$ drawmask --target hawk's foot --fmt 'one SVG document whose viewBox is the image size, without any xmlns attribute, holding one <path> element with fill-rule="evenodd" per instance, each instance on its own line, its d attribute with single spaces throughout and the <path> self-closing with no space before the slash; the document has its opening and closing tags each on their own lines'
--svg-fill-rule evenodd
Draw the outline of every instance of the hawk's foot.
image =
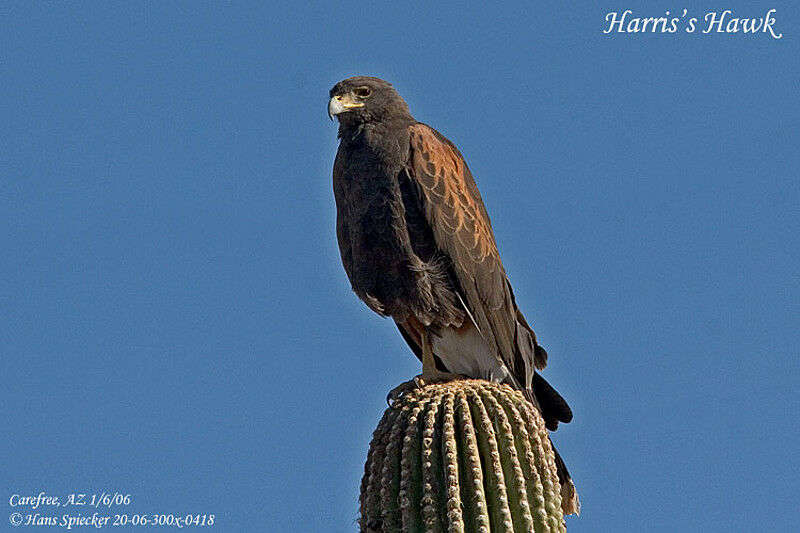
<svg viewBox="0 0 800 533">
<path fill-rule="evenodd" d="M 424 372 L 410 380 L 402 383 L 390 391 L 387 395 L 386 400 L 388 405 L 391 406 L 406 393 L 411 390 L 424 387 L 427 384 L 440 383 L 463 379 L 468 379 L 468 376 L 440 371 L 438 369 L 428 372 Z"/>
<path fill-rule="evenodd" d="M 404 382 L 392 389 L 387 395 L 386 400 L 388 405 L 391 406 L 407 392 L 416 388 L 420 388 L 422 386 L 417 382 L 418 377 L 415 377 L 414 379 Z"/>
<path fill-rule="evenodd" d="M 441 371 L 437 369 L 427 370 L 423 369 L 423 373 L 420 375 L 414 378 L 414 381 L 421 387 L 427 384 L 448 382 L 451 381 L 469 378 L 465 375 L 446 372 Z"/>
</svg>

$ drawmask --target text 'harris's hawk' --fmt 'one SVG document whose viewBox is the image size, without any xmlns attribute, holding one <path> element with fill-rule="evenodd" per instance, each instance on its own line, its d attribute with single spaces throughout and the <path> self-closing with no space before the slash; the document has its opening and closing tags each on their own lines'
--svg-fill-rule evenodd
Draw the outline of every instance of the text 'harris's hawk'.
<svg viewBox="0 0 800 533">
<path fill-rule="evenodd" d="M 456 374 L 508 384 L 524 393 L 540 410 L 548 428 L 554 431 L 559 422 L 570 422 L 573 414 L 564 399 L 535 371 L 546 367 L 547 355 L 516 304 L 512 289 L 501 262 L 490 221 L 469 168 L 457 148 L 436 130 L 414 119 L 404 101 L 389 83 L 375 77 L 357 76 L 339 82 L 330 90 L 329 115 L 338 117 L 340 143 L 334 164 L 333 183 L 337 209 L 337 235 L 343 264 L 355 292 L 374 312 L 393 318 L 405 340 L 423 363 L 422 381 L 450 380 Z M 577 512 L 577 495 L 565 465 L 556 451 L 556 462 L 562 487 L 564 512 Z"/>
</svg>

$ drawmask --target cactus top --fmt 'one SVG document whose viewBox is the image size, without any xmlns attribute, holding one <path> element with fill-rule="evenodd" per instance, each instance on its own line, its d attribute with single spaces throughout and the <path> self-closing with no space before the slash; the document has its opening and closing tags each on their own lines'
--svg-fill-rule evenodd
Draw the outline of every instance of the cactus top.
<svg viewBox="0 0 800 533">
<path fill-rule="evenodd" d="M 373 435 L 361 487 L 361 532 L 384 532 L 407 531 L 413 533 L 446 532 L 565 532 L 561 495 L 554 454 L 544 422 L 537 409 L 518 392 L 508 386 L 480 380 L 459 380 L 412 389 L 388 408 Z"/>
</svg>

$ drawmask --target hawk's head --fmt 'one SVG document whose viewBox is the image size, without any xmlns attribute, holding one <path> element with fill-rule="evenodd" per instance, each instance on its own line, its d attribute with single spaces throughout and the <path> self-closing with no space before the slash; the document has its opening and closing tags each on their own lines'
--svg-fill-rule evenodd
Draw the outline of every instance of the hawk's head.
<svg viewBox="0 0 800 533">
<path fill-rule="evenodd" d="M 390 121 L 397 119 L 411 119 L 411 115 L 405 102 L 388 82 L 378 78 L 366 76 L 356 76 L 340 81 L 331 89 L 328 107 L 328 113 L 332 120 L 335 115 L 342 126 L 358 125 L 370 122 Z"/>
</svg>

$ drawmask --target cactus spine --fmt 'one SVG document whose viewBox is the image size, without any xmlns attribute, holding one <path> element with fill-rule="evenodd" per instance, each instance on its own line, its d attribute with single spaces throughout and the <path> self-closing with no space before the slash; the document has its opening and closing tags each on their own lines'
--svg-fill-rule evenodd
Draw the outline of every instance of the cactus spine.
<svg viewBox="0 0 800 533">
<path fill-rule="evenodd" d="M 552 448 L 542 419 L 537 410 L 521 394 L 510 387 L 479 380 L 458 380 L 410 390 L 387 409 L 373 435 L 361 485 L 360 523 L 362 532 L 457 533 L 566 532 L 561 505 L 561 497 Z"/>
</svg>

